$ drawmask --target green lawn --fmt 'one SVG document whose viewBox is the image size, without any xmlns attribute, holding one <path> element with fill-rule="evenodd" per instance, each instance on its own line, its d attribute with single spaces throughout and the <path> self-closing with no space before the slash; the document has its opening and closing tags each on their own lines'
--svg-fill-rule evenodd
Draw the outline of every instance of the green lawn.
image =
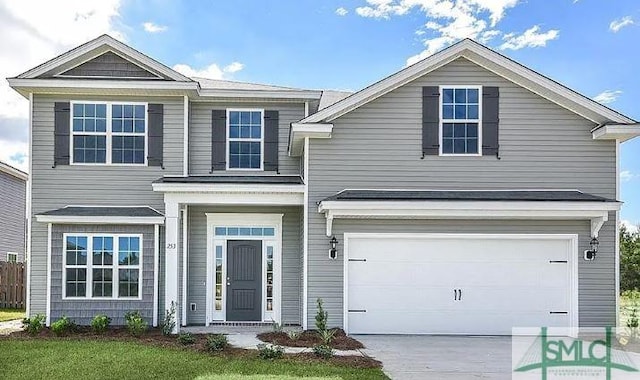
<svg viewBox="0 0 640 380">
<path fill-rule="evenodd" d="M 309 363 L 288 359 L 265 361 L 254 356 L 242 357 L 230 357 L 211 355 L 193 351 L 158 347 L 132 342 L 102 340 L 98 341 L 66 339 L 9 339 L 0 340 L 2 359 L 0 363 L 0 372 L 2 379 L 71 379 L 191 379 L 208 380 L 231 379 L 235 380 L 286 379 L 305 377 L 320 379 L 387 379 L 380 369 L 357 369 L 320 363 Z"/>
<path fill-rule="evenodd" d="M 25 312 L 24 310 L 12 309 L 1 309 L 0 307 L 0 322 L 8 321 L 18 319 L 23 319 L 25 316 Z"/>
</svg>

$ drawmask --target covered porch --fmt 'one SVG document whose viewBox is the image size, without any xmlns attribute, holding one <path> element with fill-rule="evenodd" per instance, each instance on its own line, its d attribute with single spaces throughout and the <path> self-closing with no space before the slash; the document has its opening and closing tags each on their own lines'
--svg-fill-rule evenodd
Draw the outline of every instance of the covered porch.
<svg viewBox="0 0 640 380">
<path fill-rule="evenodd" d="M 304 195 L 304 184 L 299 176 L 194 176 L 188 177 L 166 177 L 152 184 L 154 191 L 163 193 L 165 205 L 164 261 L 159 274 L 161 284 L 160 307 L 169 310 L 174 306 L 176 311 L 176 332 L 183 326 L 259 326 L 274 323 L 297 325 L 301 323 L 302 296 L 302 223 Z"/>
</svg>

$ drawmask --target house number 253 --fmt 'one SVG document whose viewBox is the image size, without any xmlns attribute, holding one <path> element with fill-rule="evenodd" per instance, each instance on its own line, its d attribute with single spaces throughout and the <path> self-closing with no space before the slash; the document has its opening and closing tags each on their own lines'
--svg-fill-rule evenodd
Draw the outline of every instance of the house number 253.
<svg viewBox="0 0 640 380">
<path fill-rule="evenodd" d="M 166 247 L 168 249 L 175 249 L 177 248 L 177 244 L 175 243 L 168 243 Z"/>
</svg>

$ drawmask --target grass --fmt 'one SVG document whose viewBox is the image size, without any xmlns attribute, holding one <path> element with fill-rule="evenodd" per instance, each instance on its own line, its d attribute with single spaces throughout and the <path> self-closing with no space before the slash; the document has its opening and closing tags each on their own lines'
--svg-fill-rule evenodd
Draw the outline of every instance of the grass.
<svg viewBox="0 0 640 380">
<path fill-rule="evenodd" d="M 25 316 L 25 312 L 24 310 L 14 309 L 0 309 L 0 322 L 10 321 L 12 320 L 19 319 L 23 319 Z"/>
<path fill-rule="evenodd" d="M 319 363 L 304 362 L 296 359 L 286 359 L 267 361 L 259 359 L 255 353 L 240 357 L 206 354 L 192 351 L 146 345 L 134 342 L 99 340 L 57 339 L 18 339 L 8 338 L 0 340 L 2 359 L 0 363 L 0 372 L 5 380 L 13 380 L 41 378 L 50 380 L 75 378 L 100 379 L 155 379 L 159 378 L 212 380 L 225 379 L 251 380 L 266 379 L 271 380 L 304 377 L 319 379 L 387 379 L 380 369 L 358 369 Z"/>
</svg>

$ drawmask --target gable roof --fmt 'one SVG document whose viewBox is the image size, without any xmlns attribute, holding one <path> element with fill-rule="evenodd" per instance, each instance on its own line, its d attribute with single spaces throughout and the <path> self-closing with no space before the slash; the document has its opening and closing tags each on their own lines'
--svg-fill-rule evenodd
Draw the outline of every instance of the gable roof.
<svg viewBox="0 0 640 380">
<path fill-rule="evenodd" d="M 54 70 L 61 68 L 60 72 L 64 72 L 72 68 L 80 65 L 109 51 L 114 53 L 151 72 L 160 77 L 170 80 L 181 82 L 193 82 L 193 80 L 185 76 L 148 56 L 108 35 L 104 34 L 94 39 L 60 55 L 17 76 L 16 79 L 34 79 L 51 72 L 58 74 Z M 69 67 L 64 66 L 71 64 Z"/>
<path fill-rule="evenodd" d="M 12 166 L 1 161 L 0 162 L 0 172 L 2 172 L 21 180 L 26 181 L 28 180 L 28 174 Z"/>
<path fill-rule="evenodd" d="M 561 106 L 596 123 L 601 124 L 613 122 L 627 124 L 636 123 L 633 119 L 626 116 L 570 89 L 555 81 L 528 68 L 493 50 L 470 39 L 465 39 L 375 83 L 356 93 L 303 119 L 299 123 L 309 123 L 330 122 L 341 116 L 354 110 L 394 90 L 459 58 L 464 58 Z"/>
</svg>

